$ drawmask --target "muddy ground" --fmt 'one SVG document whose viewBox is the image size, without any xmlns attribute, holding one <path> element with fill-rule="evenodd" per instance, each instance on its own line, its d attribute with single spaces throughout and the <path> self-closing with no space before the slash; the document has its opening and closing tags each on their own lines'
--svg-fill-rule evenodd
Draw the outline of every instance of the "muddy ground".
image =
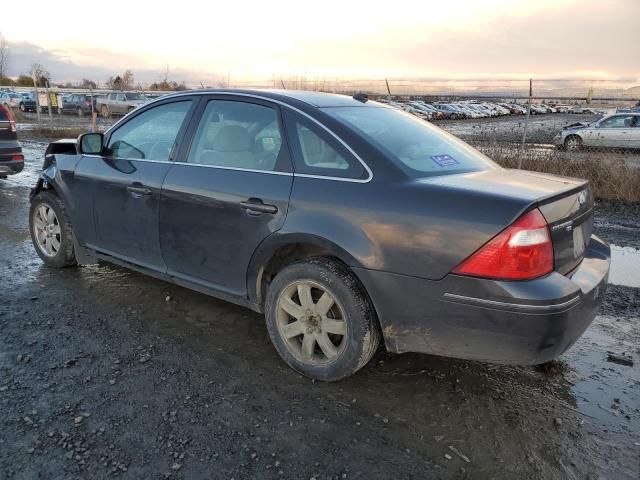
<svg viewBox="0 0 640 480">
<path fill-rule="evenodd" d="M 391 355 L 380 350 L 368 366 L 351 378 L 335 384 L 314 383 L 287 369 L 271 347 L 262 317 L 248 310 L 107 264 L 55 271 L 42 266 L 30 243 L 27 224 L 28 194 L 42 160 L 44 144 L 26 141 L 27 170 L 0 183 L 0 479 L 203 478 L 320 478 L 452 478 L 637 479 L 640 475 L 640 289 L 624 286 L 610 286 L 601 314 L 572 350 L 545 368 L 499 366 L 421 355 Z M 634 252 L 640 233 L 637 208 L 607 205 L 598 208 L 596 229 L 605 239 Z M 634 356 L 634 367 L 607 362 L 607 350 Z"/>
</svg>

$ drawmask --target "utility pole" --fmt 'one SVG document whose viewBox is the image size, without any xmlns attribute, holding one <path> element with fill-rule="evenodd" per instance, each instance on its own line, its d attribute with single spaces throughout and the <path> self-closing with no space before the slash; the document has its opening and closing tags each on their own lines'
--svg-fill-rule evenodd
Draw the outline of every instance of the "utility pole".
<svg viewBox="0 0 640 480">
<path fill-rule="evenodd" d="M 531 109 L 532 95 L 532 78 L 529 81 L 529 93 L 528 106 L 525 120 L 525 124 L 523 134 L 521 146 L 521 153 L 518 164 L 518 169 L 521 169 L 522 163 L 522 157 L 524 153 L 524 150 L 526 139 L 528 124 Z"/>
<path fill-rule="evenodd" d="M 37 86 L 36 72 L 34 70 L 32 77 L 34 86 L 35 96 L 36 105 L 37 121 L 39 125 L 41 121 L 41 113 L 40 109 L 41 109 L 39 98 L 39 94 Z"/>
<path fill-rule="evenodd" d="M 52 105 L 53 103 L 50 94 L 49 89 L 49 85 L 50 85 L 48 80 L 45 80 L 45 90 L 47 99 L 48 109 L 48 114 L 50 123 L 52 123 Z"/>
<path fill-rule="evenodd" d="M 385 78 L 385 82 L 388 93 L 388 99 L 391 100 L 391 96 L 392 96 L 390 89 L 389 82 L 388 84 L 388 79 Z"/>
</svg>

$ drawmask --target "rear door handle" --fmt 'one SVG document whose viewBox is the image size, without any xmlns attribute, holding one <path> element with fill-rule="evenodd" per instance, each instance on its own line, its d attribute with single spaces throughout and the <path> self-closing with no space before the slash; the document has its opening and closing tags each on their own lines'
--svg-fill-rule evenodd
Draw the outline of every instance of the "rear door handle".
<svg viewBox="0 0 640 480">
<path fill-rule="evenodd" d="M 240 204 L 241 207 L 246 210 L 250 213 L 266 213 L 273 214 L 277 213 L 278 209 L 276 205 L 264 204 L 262 199 L 251 198 L 246 201 L 241 201 Z"/>
<path fill-rule="evenodd" d="M 126 189 L 133 194 L 133 195 L 138 197 L 144 195 L 150 195 L 152 194 L 152 190 L 139 184 L 135 184 L 133 185 L 127 186 Z"/>
</svg>

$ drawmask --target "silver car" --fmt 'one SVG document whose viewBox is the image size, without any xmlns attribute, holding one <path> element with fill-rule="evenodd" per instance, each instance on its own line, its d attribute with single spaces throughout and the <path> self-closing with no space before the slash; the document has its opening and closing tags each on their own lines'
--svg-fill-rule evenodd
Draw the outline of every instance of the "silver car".
<svg viewBox="0 0 640 480">
<path fill-rule="evenodd" d="M 578 123 L 566 126 L 563 130 L 554 137 L 554 144 L 569 151 L 577 151 L 584 147 L 617 148 L 640 148 L 640 113 L 625 113 L 610 115 L 591 123 Z"/>
</svg>

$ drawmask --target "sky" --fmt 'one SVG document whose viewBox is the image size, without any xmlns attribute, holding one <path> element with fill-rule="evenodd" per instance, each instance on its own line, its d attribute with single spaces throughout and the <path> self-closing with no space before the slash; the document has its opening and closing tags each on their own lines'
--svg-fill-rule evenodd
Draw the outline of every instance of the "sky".
<svg viewBox="0 0 640 480">
<path fill-rule="evenodd" d="M 501 78 L 598 79 L 619 81 L 630 85 L 640 85 L 640 0 L 524 0 L 368 1 L 324 0 L 316 1 L 238 0 L 225 3 L 181 0 L 164 9 L 159 1 L 152 8 L 145 2 L 114 0 L 105 3 L 70 0 L 59 1 L 51 15 L 51 1 L 36 0 L 29 3 L 28 12 L 41 12 L 21 23 L 0 17 L 0 31 L 9 43 L 9 75 L 26 74 L 31 63 L 40 63 L 51 72 L 53 82 L 77 81 L 86 77 L 102 83 L 110 76 L 131 68 L 139 82 L 159 81 L 168 67 L 171 80 L 210 84 L 220 78 L 246 82 L 271 79 L 275 77 L 336 78 L 441 78 L 484 79 Z"/>
</svg>

